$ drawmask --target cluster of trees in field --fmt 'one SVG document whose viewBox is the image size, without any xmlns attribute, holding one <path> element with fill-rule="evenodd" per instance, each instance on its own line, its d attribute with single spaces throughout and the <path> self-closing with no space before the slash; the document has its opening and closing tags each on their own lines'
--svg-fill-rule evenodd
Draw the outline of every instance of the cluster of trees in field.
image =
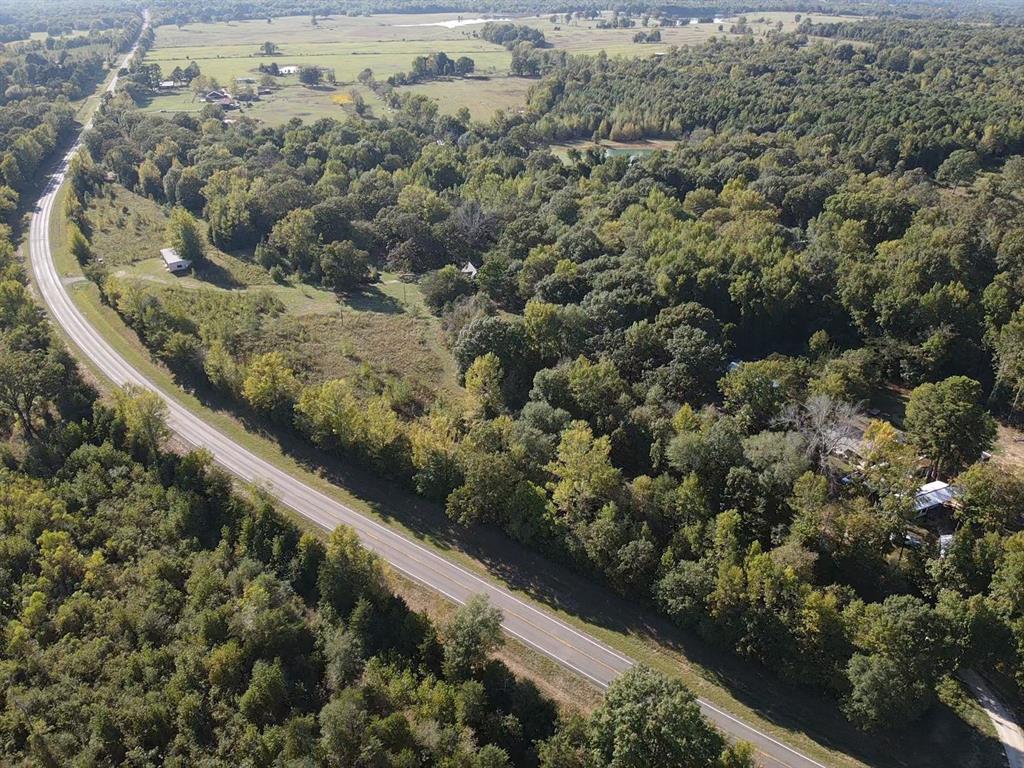
<svg viewBox="0 0 1024 768">
<path fill-rule="evenodd" d="M 633 35 L 633 41 L 639 43 L 660 43 L 662 39 L 660 29 L 656 29 L 649 31 L 639 31 Z"/>
<path fill-rule="evenodd" d="M 117 28 L 92 31 L 86 36 L 58 40 L 32 41 L 12 46 L 0 56 L 0 221 L 6 221 L 17 208 L 21 192 L 39 181 L 39 173 L 74 125 L 74 109 L 68 102 L 88 95 L 102 79 L 115 54 L 129 46 L 138 34 L 142 20 L 134 16 L 125 16 Z"/>
<path fill-rule="evenodd" d="M 452 59 L 443 52 L 434 53 L 415 57 L 409 72 L 396 74 L 388 77 L 387 84 L 391 86 L 409 85 L 441 78 L 465 77 L 473 73 L 475 69 L 475 63 L 473 59 L 465 55 Z"/>
<path fill-rule="evenodd" d="M 528 63 L 534 50 L 546 48 L 547 44 L 543 32 L 530 26 L 499 22 L 486 22 L 478 33 L 482 39 L 505 47 L 514 52 L 510 70 L 513 74 L 523 76 L 535 76 L 540 73 L 539 68 L 531 68 Z M 409 72 L 388 76 L 386 86 L 403 86 L 440 78 L 465 77 L 473 73 L 475 66 L 474 60 L 466 55 L 453 60 L 442 52 L 415 57 Z M 373 79 L 371 74 L 365 77 L 361 76 L 360 80 L 375 87 L 384 98 L 391 102 L 401 102 L 390 89 L 380 87 Z"/>
<path fill-rule="evenodd" d="M 536 127 L 551 139 L 589 138 L 630 140 L 655 137 L 679 138 L 699 129 L 746 129 L 758 133 L 781 131 L 823 140 L 823 146 L 843 159 L 855 160 L 863 169 L 887 172 L 896 166 L 934 171 L 956 149 L 976 151 L 984 161 L 999 160 L 1024 150 L 1024 112 L 1021 88 L 1024 60 L 1017 49 L 1015 28 L 923 23 L 877 22 L 863 25 L 845 25 L 836 35 L 854 34 L 871 45 L 857 46 L 851 43 L 808 44 L 802 35 L 780 35 L 767 42 L 721 40 L 707 46 L 680 48 L 661 57 L 611 60 L 604 57 L 563 59 L 542 88 L 537 89 L 531 104 L 544 115 Z"/>
<path fill-rule="evenodd" d="M 866 727 L 896 726 L 927 709 L 942 678 L 967 665 L 1020 677 L 1024 635 L 1020 557 L 1024 489 L 1018 476 L 977 460 L 992 443 L 995 425 L 983 404 L 1010 413 L 1023 403 L 1024 216 L 1017 193 L 1024 178 L 1024 159 L 983 139 L 915 168 L 897 141 L 853 147 L 852 131 L 820 136 L 795 120 L 763 133 L 725 129 L 753 109 L 741 100 L 675 149 L 636 159 L 572 150 L 563 162 L 544 148 L 551 122 L 563 119 L 563 71 L 543 82 L 555 110 L 474 123 L 466 113 L 442 116 L 430 100 L 405 95 L 386 118 L 264 128 L 248 121 L 224 127 L 214 108 L 199 117 L 144 115 L 114 101 L 86 140 L 91 160 L 74 174 L 76 189 L 87 199 L 111 170 L 123 185 L 204 218 L 218 247 L 248 249 L 263 263 L 313 282 L 331 282 L 323 251 L 338 249 L 368 265 L 422 273 L 425 299 L 443 321 L 468 392 L 468 402 L 404 408 L 385 385 L 369 393 L 350 380 L 306 380 L 284 350 L 252 355 L 231 340 L 233 308 L 201 328 L 139 284 L 104 283 L 111 303 L 173 367 L 185 367 L 269 420 L 412 486 L 464 524 L 488 524 L 607 581 L 613 588 L 656 605 L 674 620 L 792 679 L 834 691 L 853 720 Z M 964 490 L 953 539 L 942 551 L 928 534 L 912 547 L 920 458 Z M 912 388 L 902 436 L 884 421 L 867 425 L 860 468 L 835 461 L 836 436 L 845 436 L 859 404 L 890 382 Z M 712 44 L 704 53 L 743 71 L 770 47 Z M 1013 88 L 993 69 L 988 93 L 995 115 L 1015 110 Z M 616 89 L 634 65 L 597 59 L 568 65 L 605 75 Z M 274 307 L 254 305 L 236 325 L 257 329 Z M 481 267 L 474 280 L 459 270 L 467 260 Z M 852 118 L 822 111 L 823 122 Z"/>
<path fill-rule="evenodd" d="M 559 712 L 531 683 L 517 678 L 491 654 L 501 645 L 500 614 L 482 598 L 473 599 L 439 626 L 391 592 L 382 563 L 361 547 L 352 531 L 339 527 L 327 539 L 301 532 L 265 499 L 246 500 L 233 494 L 231 481 L 203 451 L 180 455 L 165 452 L 165 405 L 155 394 L 134 390 L 117 392 L 108 404 L 86 386 L 28 290 L 7 230 L 0 233 L 0 424 L 4 439 L 0 472 L 0 666 L 5 694 L 0 710 L 0 762 L 14 766 L 58 766 L 84 760 L 93 764 L 300 764 L 349 767 L 464 766 L 468 768 L 646 766 L 658 757 L 703 768 L 752 768 L 749 748 L 731 746 L 704 720 L 692 694 L 679 683 L 639 666 L 614 683 L 605 702 L 589 716 Z M 630 736 L 639 731 L 650 734 L 641 744 Z"/>
<path fill-rule="evenodd" d="M 501 45 L 511 50 L 521 43 L 526 43 L 535 47 L 543 48 L 548 45 L 542 30 L 533 27 L 505 22 L 487 22 L 479 30 L 479 36 L 486 41 Z"/>
</svg>

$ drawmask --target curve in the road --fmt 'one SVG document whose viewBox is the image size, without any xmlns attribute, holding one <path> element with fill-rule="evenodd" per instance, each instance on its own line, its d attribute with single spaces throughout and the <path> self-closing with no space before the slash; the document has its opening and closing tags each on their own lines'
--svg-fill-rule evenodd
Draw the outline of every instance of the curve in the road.
<svg viewBox="0 0 1024 768">
<path fill-rule="evenodd" d="M 398 571 L 461 605 L 475 594 L 485 594 L 502 613 L 504 631 L 604 689 L 634 662 L 556 617 L 317 490 L 241 446 L 189 410 L 137 370 L 96 331 L 73 302 L 55 266 L 49 235 L 53 207 L 71 160 L 80 147 L 80 141 L 65 155 L 46 187 L 31 221 L 29 240 L 30 263 L 42 298 L 63 330 L 85 358 L 117 386 L 135 385 L 157 393 L 167 404 L 169 426 L 188 443 L 208 450 L 219 464 L 243 480 L 266 489 L 282 503 L 328 531 L 342 524 L 354 529 L 363 543 Z M 705 714 L 725 733 L 753 744 L 760 756 L 759 761 L 768 768 L 826 768 L 821 764 L 704 700 L 698 700 Z M 116 72 L 107 89 L 112 93 L 117 83 Z"/>
</svg>

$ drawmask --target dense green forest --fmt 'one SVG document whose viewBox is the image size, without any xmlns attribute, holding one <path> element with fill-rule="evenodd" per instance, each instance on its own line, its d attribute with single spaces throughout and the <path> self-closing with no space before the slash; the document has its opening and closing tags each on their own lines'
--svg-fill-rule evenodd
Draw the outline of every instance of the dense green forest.
<svg viewBox="0 0 1024 768">
<path fill-rule="evenodd" d="M 683 137 L 698 129 L 740 129 L 759 134 L 779 132 L 818 140 L 821 151 L 852 162 L 865 171 L 917 168 L 933 171 L 957 148 L 980 153 L 985 161 L 997 161 L 1024 150 L 1024 103 L 1018 29 L 884 21 L 848 25 L 803 25 L 808 34 L 824 34 L 871 44 L 860 48 L 851 43 L 808 45 L 803 34 L 781 35 L 768 44 L 720 42 L 706 46 L 681 48 L 660 57 L 632 59 L 559 59 L 532 102 L 543 116 L 536 127 L 544 136 L 557 139 L 587 137 L 629 140 L 645 137 Z"/>
<path fill-rule="evenodd" d="M 388 115 L 269 128 L 245 119 L 226 125 L 218 106 L 174 117 L 140 113 L 125 96 L 110 102 L 85 140 L 89 155 L 75 167 L 68 208 L 80 238 L 77 254 L 107 300 L 187 385 L 216 390 L 244 412 L 411 486 L 464 525 L 489 524 L 662 610 L 678 624 L 796 681 L 833 692 L 851 719 L 866 728 L 899 726 L 927 711 L 943 678 L 968 666 L 1024 681 L 1023 480 L 1001 464 L 979 461 L 994 444 L 996 416 L 1019 419 L 1024 391 L 1024 259 L 1022 57 L 1016 30 L 903 21 L 806 30 L 859 43 L 809 44 L 800 33 L 756 43 L 715 42 L 651 59 L 572 58 L 519 43 L 517 51 L 546 59 L 527 113 L 474 123 L 466 112 L 446 116 L 425 96 L 402 95 Z M 200 217 L 213 244 L 257 261 L 275 276 L 357 293 L 375 267 L 419 274 L 426 300 L 443 324 L 471 400 L 466 406 L 379 380 L 317 379 L 287 346 L 267 350 L 260 330 L 281 309 L 267 295 L 195 294 L 121 279 L 90 259 L 88 205 L 107 193 L 108 171 L 123 185 L 174 210 L 170 236 L 201 260 Z M 672 136 L 677 148 L 634 158 L 573 149 L 561 160 L 547 148 L 552 138 Z M 955 482 L 962 496 L 950 518 L 932 520 L 914 506 L 917 487 L 933 477 Z M 861 406 L 892 385 L 909 392 L 901 433 L 888 421 L 866 419 Z M 481 268 L 474 279 L 459 270 L 468 260 Z"/>
<path fill-rule="evenodd" d="M 66 141 L 75 126 L 75 102 L 91 94 L 107 72 L 117 53 L 126 50 L 138 36 L 142 22 L 140 17 L 123 11 L 118 17 L 103 19 L 92 18 L 93 23 L 88 34 L 74 37 L 27 41 L 8 45 L 0 55 L 0 221 L 6 221 L 17 208 L 21 194 L 39 181 L 39 174 L 59 146 Z"/>
<path fill-rule="evenodd" d="M 161 449 L 168 435 L 162 401 L 151 393 L 124 390 L 105 403 L 86 385 L 30 294 L 6 227 L 0 233 L 0 423 L 5 440 L 0 463 L 0 667 L 4 695 L 0 713 L 0 763 L 11 766 L 123 765 L 321 765 L 342 768 L 436 766 L 459 768 L 642 766 L 667 755 L 674 764 L 726 768 L 753 766 L 746 747 L 731 747 L 705 722 L 693 697 L 681 684 L 638 666 L 613 684 L 604 703 L 588 716 L 559 712 L 530 682 L 517 679 L 491 654 L 501 643 L 500 614 L 481 598 L 466 603 L 441 627 L 411 609 L 391 591 L 384 566 L 341 527 L 326 538 L 302 532 L 264 499 L 245 500 L 233 493 L 230 480 L 203 451 L 180 455 Z M 630 733 L 659 734 L 638 744 Z"/>
<path fill-rule="evenodd" d="M 28 39 L 32 33 L 45 33 L 55 38 L 77 32 L 117 29 L 131 23 L 130 18 L 140 16 L 141 6 L 137 9 L 122 0 L 44 0 L 29 3 L 18 0 L 0 0 L 0 42 L 20 41 Z"/>
</svg>

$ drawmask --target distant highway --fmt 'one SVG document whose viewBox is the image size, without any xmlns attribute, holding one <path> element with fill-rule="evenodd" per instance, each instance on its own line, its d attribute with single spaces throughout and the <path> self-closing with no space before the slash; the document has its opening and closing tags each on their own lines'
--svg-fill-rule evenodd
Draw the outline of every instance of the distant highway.
<svg viewBox="0 0 1024 768">
<path fill-rule="evenodd" d="M 90 324 L 73 302 L 55 264 L 49 234 L 54 205 L 71 160 L 81 147 L 80 139 L 59 164 L 43 193 L 31 221 L 29 241 L 31 268 L 41 295 L 56 321 L 82 355 L 116 386 L 135 385 L 155 392 L 167 403 L 169 427 L 189 444 L 209 450 L 217 463 L 244 481 L 264 488 L 290 509 L 329 531 L 342 524 L 355 530 L 364 545 L 387 561 L 395 570 L 462 605 L 475 594 L 485 594 L 502 613 L 505 632 L 603 689 L 635 662 L 536 606 L 317 490 L 246 449 L 190 411 L 125 360 Z M 757 751 L 760 764 L 766 768 L 827 768 L 821 764 L 704 700 L 699 701 L 706 716 L 727 735 L 750 742 Z M 116 71 L 106 89 L 109 94 L 117 88 Z M 137 46 L 124 59 L 125 63 L 136 53 Z"/>
</svg>

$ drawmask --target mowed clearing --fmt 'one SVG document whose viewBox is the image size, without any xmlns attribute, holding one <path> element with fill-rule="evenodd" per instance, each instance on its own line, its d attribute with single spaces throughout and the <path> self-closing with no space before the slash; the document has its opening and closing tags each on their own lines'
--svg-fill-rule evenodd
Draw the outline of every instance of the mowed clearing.
<svg viewBox="0 0 1024 768">
<path fill-rule="evenodd" d="M 462 108 L 468 109 L 473 118 L 480 119 L 488 119 L 498 109 L 514 113 L 525 106 L 529 90 L 537 81 L 532 79 L 508 76 L 482 78 L 478 77 L 429 82 L 402 89 L 425 95 L 436 100 L 440 111 L 445 114 L 454 114 Z"/>
<path fill-rule="evenodd" d="M 440 322 L 426 308 L 419 287 L 396 274 L 382 273 L 376 282 L 345 295 L 295 281 L 278 283 L 245 252 L 225 253 L 206 243 L 206 262 L 187 275 L 170 275 L 160 257 L 159 248 L 166 245 L 167 210 L 151 200 L 113 184 L 89 202 L 88 215 L 93 225 L 92 249 L 116 280 L 130 282 L 155 296 L 168 292 L 212 292 L 237 298 L 263 293 L 279 301 L 284 311 L 266 321 L 259 336 L 248 339 L 247 352 L 253 354 L 285 349 L 290 361 L 308 382 L 317 383 L 330 378 L 346 378 L 403 387 L 417 402 L 428 403 L 439 396 L 458 401 L 466 394 L 458 382 L 457 366 L 445 342 Z"/>
</svg>

